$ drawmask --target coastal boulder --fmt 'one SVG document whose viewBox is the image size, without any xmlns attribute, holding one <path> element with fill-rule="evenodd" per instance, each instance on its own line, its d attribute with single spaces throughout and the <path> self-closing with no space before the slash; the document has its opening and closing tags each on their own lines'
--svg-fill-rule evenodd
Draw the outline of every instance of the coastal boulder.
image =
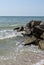
<svg viewBox="0 0 44 65">
<path fill-rule="evenodd" d="M 37 40 L 36 37 L 32 36 L 33 37 L 29 37 L 25 38 L 24 42 L 26 42 L 22 45 L 27 46 L 25 45 L 35 44 L 36 46 L 35 41 Z"/>
<path fill-rule="evenodd" d="M 39 43 L 39 48 L 43 50 L 44 50 L 44 40 L 40 40 Z"/>
</svg>

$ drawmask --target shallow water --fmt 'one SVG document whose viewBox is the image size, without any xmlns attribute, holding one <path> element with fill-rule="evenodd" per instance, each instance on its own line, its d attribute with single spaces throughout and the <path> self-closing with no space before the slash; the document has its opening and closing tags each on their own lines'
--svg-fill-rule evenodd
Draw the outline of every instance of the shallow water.
<svg viewBox="0 0 44 65">
<path fill-rule="evenodd" d="M 0 65 L 38 65 L 36 64 L 40 65 L 44 64 L 44 51 L 43 51 L 39 49 L 38 50 L 38 46 L 32 46 L 34 45 L 28 46 L 25 47 L 20 44 L 21 45 L 16 45 L 16 48 L 10 50 L 9 54 L 6 54 L 6 56 L 1 56 L 0 59 Z M 18 44 L 19 44 L 19 43 L 18 42 Z"/>
</svg>

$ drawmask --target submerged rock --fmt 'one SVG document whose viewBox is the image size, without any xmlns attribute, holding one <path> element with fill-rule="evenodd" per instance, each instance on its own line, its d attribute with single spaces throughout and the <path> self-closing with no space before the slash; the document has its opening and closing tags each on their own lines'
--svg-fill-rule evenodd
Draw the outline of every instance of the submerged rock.
<svg viewBox="0 0 44 65">
<path fill-rule="evenodd" d="M 24 31 L 24 27 L 22 26 L 18 29 L 18 33 L 20 31 Z"/>
<path fill-rule="evenodd" d="M 18 32 L 23 31 L 24 31 L 24 27 L 22 25 L 21 27 L 17 27 L 12 30 L 17 30 Z"/>
<path fill-rule="evenodd" d="M 44 40 L 40 40 L 39 43 L 39 48 L 43 50 L 44 50 Z"/>
</svg>

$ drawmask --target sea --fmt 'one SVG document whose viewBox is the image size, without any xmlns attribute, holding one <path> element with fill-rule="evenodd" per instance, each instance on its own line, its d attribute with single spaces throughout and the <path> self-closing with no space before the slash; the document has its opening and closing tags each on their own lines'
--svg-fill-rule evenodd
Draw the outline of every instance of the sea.
<svg viewBox="0 0 44 65">
<path fill-rule="evenodd" d="M 24 42 L 25 37 L 20 33 L 22 32 L 17 32 L 16 30 L 12 30 L 15 28 L 21 26 L 25 26 L 29 21 L 34 20 L 39 20 L 44 22 L 44 16 L 0 16 L 0 65 L 40 65 L 44 64 L 44 50 L 42 50 L 38 49 L 38 46 L 31 45 L 29 46 L 25 46 L 21 45 L 26 42 Z"/>
</svg>

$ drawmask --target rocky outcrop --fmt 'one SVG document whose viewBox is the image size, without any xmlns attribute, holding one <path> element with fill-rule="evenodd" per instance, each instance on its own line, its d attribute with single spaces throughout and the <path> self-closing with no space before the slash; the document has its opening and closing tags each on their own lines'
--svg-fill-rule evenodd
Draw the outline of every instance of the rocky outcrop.
<svg viewBox="0 0 44 65">
<path fill-rule="evenodd" d="M 42 48 L 43 47 L 44 48 L 44 43 L 43 41 L 42 43 L 41 40 L 43 40 L 44 41 L 44 23 L 40 21 L 32 21 L 28 23 L 28 25 L 27 23 L 25 28 L 26 34 L 25 35 L 29 37 L 24 40 L 25 44 L 23 45 L 28 45 L 32 44 L 37 45 L 42 49 Z M 40 46 L 42 45 L 43 45 L 43 46 Z M 34 37 L 33 38 L 33 36 L 34 36 Z"/>
<path fill-rule="evenodd" d="M 18 27 L 13 30 L 17 30 L 18 32 L 25 31 L 25 33 L 21 33 L 25 37 L 25 40 L 24 41 L 25 43 L 23 45 L 30 45 L 30 44 L 38 45 L 41 49 L 44 49 L 44 22 L 41 21 L 34 21 L 32 20 L 32 21 L 30 21 L 29 23 L 26 24 L 25 28 L 24 26 Z M 28 37 L 26 38 L 26 37 Z M 41 41 L 41 40 L 43 40 Z M 26 36 L 26 37 L 25 36 Z M 42 42 L 43 41 L 43 42 Z"/>
</svg>

